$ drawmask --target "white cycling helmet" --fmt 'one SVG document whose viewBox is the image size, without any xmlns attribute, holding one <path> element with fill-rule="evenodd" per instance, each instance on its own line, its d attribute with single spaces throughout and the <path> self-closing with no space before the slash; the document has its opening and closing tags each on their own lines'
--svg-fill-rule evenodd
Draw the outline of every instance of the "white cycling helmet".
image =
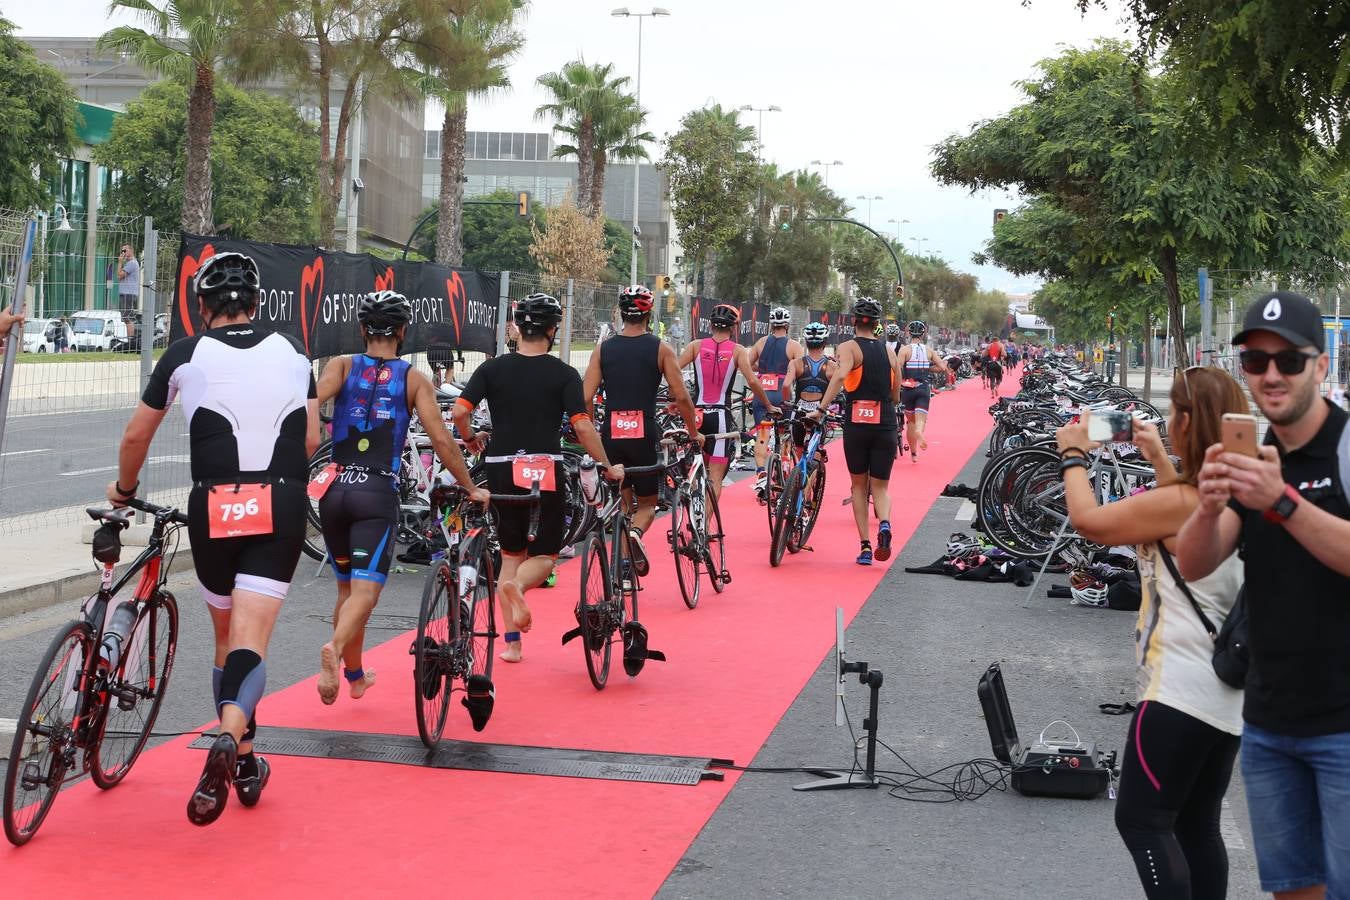
<svg viewBox="0 0 1350 900">
<path fill-rule="evenodd" d="M 1107 586 L 1092 571 L 1077 569 L 1070 574 L 1070 586 L 1071 600 L 1072 604 L 1101 608 L 1107 607 Z"/>
<path fill-rule="evenodd" d="M 791 314 L 789 309 L 780 306 L 772 309 L 769 315 L 769 322 L 771 326 L 786 326 L 790 324 L 791 320 Z"/>
<path fill-rule="evenodd" d="M 981 550 L 982 546 L 979 540 L 964 533 L 951 533 L 946 546 L 946 553 L 948 558 L 953 559 L 961 558 L 976 554 Z"/>
</svg>

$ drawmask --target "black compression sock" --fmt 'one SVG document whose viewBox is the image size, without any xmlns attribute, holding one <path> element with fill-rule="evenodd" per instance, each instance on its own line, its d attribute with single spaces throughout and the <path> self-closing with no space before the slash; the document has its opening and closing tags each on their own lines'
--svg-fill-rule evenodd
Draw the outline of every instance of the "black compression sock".
<svg viewBox="0 0 1350 900">
<path fill-rule="evenodd" d="M 250 751 L 249 753 L 238 755 L 235 778 L 245 778 L 256 777 L 258 773 L 257 759 L 254 753 Z"/>
</svg>

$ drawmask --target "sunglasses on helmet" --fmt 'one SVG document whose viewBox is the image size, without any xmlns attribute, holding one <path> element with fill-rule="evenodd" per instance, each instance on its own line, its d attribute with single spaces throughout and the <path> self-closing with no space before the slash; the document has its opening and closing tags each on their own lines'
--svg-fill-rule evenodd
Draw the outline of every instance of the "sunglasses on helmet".
<svg viewBox="0 0 1350 900">
<path fill-rule="evenodd" d="M 1303 372 L 1309 360 L 1316 359 L 1319 354 L 1302 352 L 1295 349 L 1287 349 L 1272 353 L 1261 350 L 1242 350 L 1239 355 L 1242 371 L 1252 375 L 1260 375 L 1266 372 L 1271 361 L 1274 360 L 1278 373 L 1290 376 L 1299 374 Z"/>
</svg>

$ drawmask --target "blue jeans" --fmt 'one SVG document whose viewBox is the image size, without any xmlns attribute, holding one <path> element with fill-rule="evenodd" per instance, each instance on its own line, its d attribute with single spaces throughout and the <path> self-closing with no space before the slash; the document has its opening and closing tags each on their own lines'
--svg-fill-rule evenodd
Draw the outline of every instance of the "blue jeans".
<svg viewBox="0 0 1350 900">
<path fill-rule="evenodd" d="M 1241 769 L 1245 786 L 1262 890 L 1283 892 L 1325 883 L 1327 900 L 1350 899 L 1350 732 L 1310 737 L 1292 737 L 1273 733 L 1246 722 L 1241 747 Z"/>
</svg>

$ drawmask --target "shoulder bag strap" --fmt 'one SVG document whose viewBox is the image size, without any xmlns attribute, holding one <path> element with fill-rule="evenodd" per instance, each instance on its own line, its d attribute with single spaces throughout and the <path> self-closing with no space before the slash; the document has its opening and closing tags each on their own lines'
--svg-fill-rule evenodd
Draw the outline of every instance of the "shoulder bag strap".
<svg viewBox="0 0 1350 900">
<path fill-rule="evenodd" d="M 1161 541 L 1158 541 L 1156 545 L 1163 561 L 1176 584 L 1187 597 L 1212 640 L 1217 638 L 1217 631 L 1208 617 L 1203 611 L 1197 602 L 1185 581 L 1175 566 L 1174 560 Z"/>
</svg>

